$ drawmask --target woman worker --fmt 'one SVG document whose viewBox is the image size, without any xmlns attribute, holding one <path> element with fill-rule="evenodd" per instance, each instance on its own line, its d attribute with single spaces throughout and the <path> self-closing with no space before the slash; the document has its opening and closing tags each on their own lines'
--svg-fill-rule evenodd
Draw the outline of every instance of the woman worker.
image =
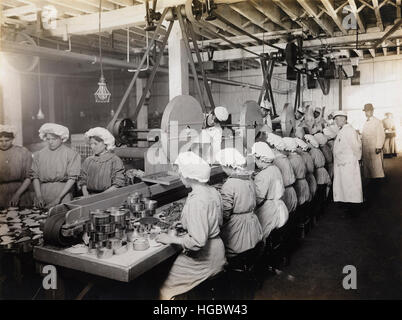
<svg viewBox="0 0 402 320">
<path fill-rule="evenodd" d="M 266 239 L 273 229 L 282 227 L 288 219 L 289 214 L 286 206 L 282 199 L 285 190 L 281 173 L 279 169 L 273 163 L 275 156 L 268 144 L 264 142 L 256 142 L 252 147 L 252 154 L 254 157 L 256 166 L 261 170 L 255 177 L 254 179 L 256 190 L 257 209 L 255 211 L 261 225 L 263 233 L 263 238 Z"/>
<path fill-rule="evenodd" d="M 182 237 L 178 237 L 162 233 L 155 240 L 165 244 L 177 244 L 183 247 L 183 252 L 177 257 L 172 266 L 167 277 L 160 290 L 161 299 L 169 299 L 186 292 L 190 290 L 209 278 L 221 272 L 226 262 L 224 245 L 219 235 L 223 220 L 222 211 L 222 204 L 219 192 L 214 188 L 207 184 L 210 177 L 210 168 L 207 162 L 202 159 L 192 152 L 183 152 L 177 158 L 175 163 L 178 167 L 179 174 L 182 182 L 187 188 L 192 188 L 188 196 L 181 215 L 181 221 L 183 228 L 187 230 L 187 234 Z"/>
<path fill-rule="evenodd" d="M 273 150 L 275 157 L 273 164 L 279 168 L 281 172 L 285 189 L 283 200 L 287 207 L 289 214 L 295 211 L 297 207 L 298 200 L 296 192 L 293 186 L 296 180 L 291 164 L 289 160 L 286 155 L 281 152 L 285 150 L 285 145 L 281 137 L 277 135 L 270 133 L 268 135 L 267 142 Z"/>
<path fill-rule="evenodd" d="M 310 197 L 309 186 L 306 180 L 306 166 L 304 161 L 301 156 L 296 153 L 297 147 L 297 142 L 292 138 L 288 137 L 284 137 L 283 140 L 285 144 L 285 151 L 292 167 L 296 180 L 294 186 L 297 195 L 298 201 L 298 206 L 300 207 L 307 203 Z"/>
<path fill-rule="evenodd" d="M 255 247 L 262 239 L 262 231 L 260 223 L 254 211 L 256 206 L 256 194 L 254 182 L 251 179 L 251 173 L 246 171 L 244 168 L 246 160 L 240 152 L 233 148 L 227 148 L 222 150 L 217 154 L 217 159 L 228 177 L 221 189 L 224 223 L 222 230 L 221 236 L 225 245 L 227 258 L 233 258 L 239 254 Z"/>
<path fill-rule="evenodd" d="M 84 134 L 89 140 L 89 142 L 93 155 L 85 159 L 82 165 L 80 180 L 80 184 L 82 187 L 83 196 L 87 196 L 92 194 L 111 191 L 121 187 L 125 186 L 124 166 L 122 160 L 112 152 L 115 146 L 115 140 L 112 134 L 106 129 L 101 127 L 97 127 L 91 129 Z"/>
<path fill-rule="evenodd" d="M 31 179 L 33 179 L 33 183 L 36 196 L 36 205 L 39 207 L 51 207 L 61 203 L 69 202 L 72 198 L 72 187 L 77 180 L 80 174 L 81 164 L 81 159 L 79 154 L 64 144 L 69 138 L 69 129 L 59 124 L 51 123 L 44 123 L 39 130 L 39 137 L 43 140 L 47 142 L 47 146 L 41 150 L 34 153 L 31 174 Z"/>
<path fill-rule="evenodd" d="M 333 161 L 333 155 L 330 146 L 327 144 L 328 140 L 324 134 L 322 133 L 318 133 L 314 135 L 314 137 L 317 141 L 319 143 L 320 149 L 323 154 L 325 158 L 325 167 L 332 181 L 333 177 L 334 168 Z"/>
<path fill-rule="evenodd" d="M 317 203 L 319 213 L 323 210 L 323 204 L 326 199 L 327 193 L 332 182 L 328 173 L 325 167 L 325 158 L 323 154 L 319 148 L 319 144 L 315 138 L 312 135 L 306 134 L 304 138 L 310 148 L 309 152 L 313 160 L 315 168 L 315 177 L 317 184 Z"/>
<path fill-rule="evenodd" d="M 15 206 L 28 207 L 32 206 L 32 200 L 30 194 L 27 190 L 30 184 L 29 172 L 32 164 L 32 154 L 25 148 L 21 146 L 15 146 L 13 143 L 16 133 L 16 129 L 12 126 L 6 125 L 0 125 L 0 208 L 6 208 L 10 206 Z"/>
<path fill-rule="evenodd" d="M 302 140 L 298 138 L 295 138 L 295 140 L 298 145 L 298 150 L 295 151 L 301 156 L 305 163 L 306 167 L 306 179 L 308 183 L 309 187 L 310 193 L 309 201 L 311 202 L 314 198 L 317 190 L 317 183 L 314 174 L 315 169 L 313 160 L 309 152 L 308 152 L 310 148 L 309 147 L 307 143 Z"/>
</svg>

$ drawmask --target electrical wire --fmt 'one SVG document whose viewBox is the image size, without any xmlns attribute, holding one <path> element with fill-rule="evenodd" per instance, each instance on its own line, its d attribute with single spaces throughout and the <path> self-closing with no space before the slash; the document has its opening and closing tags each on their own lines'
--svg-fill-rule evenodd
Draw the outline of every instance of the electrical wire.
<svg viewBox="0 0 402 320">
<path fill-rule="evenodd" d="M 100 61 L 101 77 L 103 77 L 103 72 L 102 59 L 101 42 L 101 16 L 102 4 L 102 0 L 100 0 L 99 3 L 99 38 L 98 36 L 99 44 L 99 57 Z"/>
</svg>

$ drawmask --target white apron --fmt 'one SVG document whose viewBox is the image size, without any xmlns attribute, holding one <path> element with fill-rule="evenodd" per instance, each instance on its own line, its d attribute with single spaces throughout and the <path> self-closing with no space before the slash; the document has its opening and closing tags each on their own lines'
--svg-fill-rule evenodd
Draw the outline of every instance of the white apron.
<svg viewBox="0 0 402 320">
<path fill-rule="evenodd" d="M 346 124 L 339 132 L 335 140 L 334 147 L 334 169 L 333 192 L 333 198 L 335 202 L 340 202 L 359 203 L 363 202 L 362 184 L 359 164 L 359 160 L 361 157 L 361 143 L 356 131 L 350 124 Z"/>
</svg>

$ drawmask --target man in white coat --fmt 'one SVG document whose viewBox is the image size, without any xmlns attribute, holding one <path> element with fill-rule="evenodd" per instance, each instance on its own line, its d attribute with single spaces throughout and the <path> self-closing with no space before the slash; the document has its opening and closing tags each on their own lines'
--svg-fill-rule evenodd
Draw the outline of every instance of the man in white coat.
<svg viewBox="0 0 402 320">
<path fill-rule="evenodd" d="M 347 123 L 347 114 L 342 111 L 336 111 L 334 114 L 334 121 L 340 130 L 335 139 L 333 152 L 334 162 L 333 198 L 335 202 L 340 202 L 349 204 L 347 210 L 356 213 L 356 205 L 352 204 L 359 204 L 363 202 L 363 197 L 361 176 L 359 163 L 362 153 L 361 143 L 358 135 L 356 131 L 351 125 Z"/>
<path fill-rule="evenodd" d="M 367 184 L 365 187 L 365 198 L 369 200 L 373 199 L 375 194 L 380 186 L 381 178 L 385 177 L 383 166 L 383 148 L 385 140 L 385 133 L 383 125 L 380 120 L 373 116 L 374 108 L 372 103 L 365 104 L 363 111 L 364 111 L 367 119 L 362 129 L 363 174 L 366 179 Z"/>
<path fill-rule="evenodd" d="M 383 148 L 385 140 L 385 133 L 383 125 L 381 121 L 372 115 L 374 111 L 373 105 L 370 103 L 365 105 L 363 111 L 365 112 L 367 119 L 364 125 L 362 132 L 363 164 L 364 172 L 364 176 L 369 179 L 378 178 L 382 178 L 384 177 L 382 148 Z"/>
</svg>

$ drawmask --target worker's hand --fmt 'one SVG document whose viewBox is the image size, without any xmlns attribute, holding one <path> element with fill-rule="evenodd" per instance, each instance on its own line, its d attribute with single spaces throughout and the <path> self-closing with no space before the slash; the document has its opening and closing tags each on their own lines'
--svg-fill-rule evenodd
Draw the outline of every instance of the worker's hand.
<svg viewBox="0 0 402 320">
<path fill-rule="evenodd" d="M 41 209 L 45 207 L 46 205 L 46 204 L 42 196 L 38 197 L 37 198 L 35 201 L 35 206 Z"/>
<path fill-rule="evenodd" d="M 381 148 L 376 148 L 375 152 L 376 154 L 380 154 L 382 150 Z"/>
<path fill-rule="evenodd" d="M 15 194 L 14 194 L 9 202 L 9 206 L 12 207 L 18 207 L 18 206 L 20 199 L 19 195 Z"/>
<path fill-rule="evenodd" d="M 169 244 L 173 242 L 171 236 L 165 233 L 162 233 L 158 235 L 155 239 L 156 241 L 161 243 L 164 244 Z"/>
</svg>

